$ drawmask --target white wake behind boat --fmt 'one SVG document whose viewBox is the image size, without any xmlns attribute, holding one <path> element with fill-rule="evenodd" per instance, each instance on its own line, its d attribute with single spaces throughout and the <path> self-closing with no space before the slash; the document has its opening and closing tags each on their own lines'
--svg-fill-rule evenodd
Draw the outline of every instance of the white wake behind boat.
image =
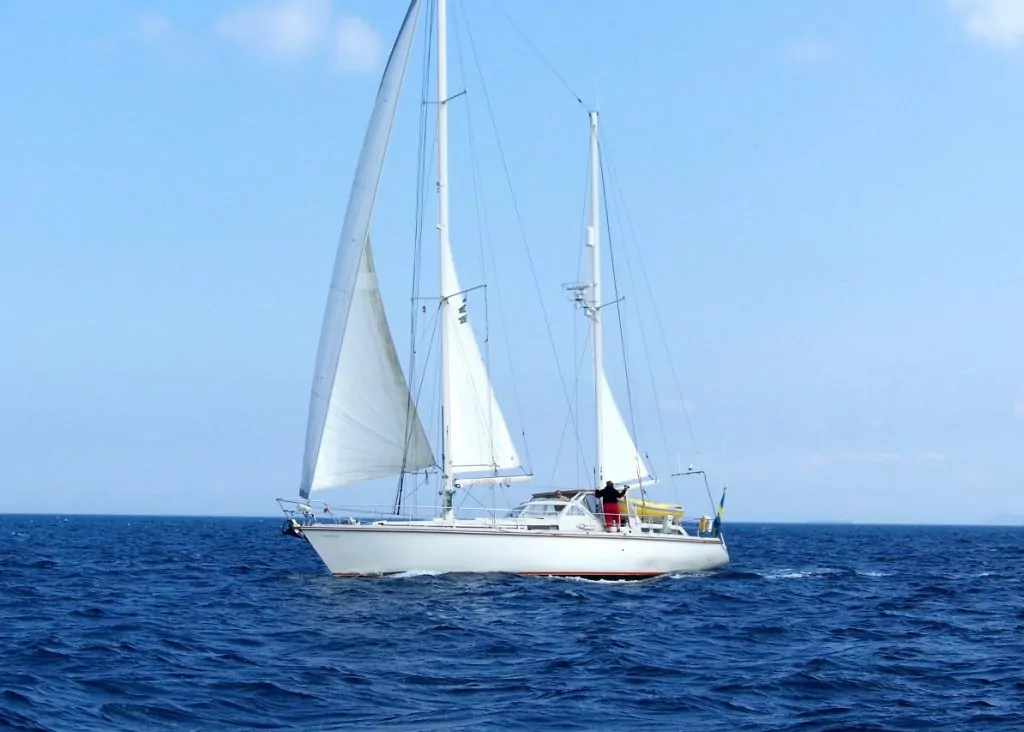
<svg viewBox="0 0 1024 732">
<path fill-rule="evenodd" d="M 278 499 L 287 517 L 284 533 L 306 539 L 334 576 L 382 575 L 409 572 L 508 573 L 606 578 L 641 578 L 676 572 L 714 570 L 730 561 L 718 515 L 686 523 L 679 505 L 647 503 L 643 487 L 654 482 L 615 403 L 603 369 L 601 279 L 598 114 L 589 111 L 590 151 L 589 216 L 585 239 L 590 262 L 590 281 L 570 288 L 589 322 L 594 359 L 594 485 L 612 481 L 641 495 L 623 502 L 622 526 L 608 526 L 592 489 L 539 492 L 514 510 L 470 509 L 455 506 L 455 494 L 478 485 L 508 484 L 532 478 L 523 468 L 469 321 L 469 291 L 460 286 L 448 237 L 448 118 L 446 1 L 436 0 L 437 217 L 439 278 L 438 317 L 441 432 L 438 464 L 400 362 L 383 306 L 368 235 L 376 194 L 421 4 L 412 0 L 384 71 L 351 190 L 325 312 L 312 389 L 299 500 Z M 441 503 L 430 517 L 398 500 L 389 508 L 332 507 L 310 498 L 312 491 L 358 485 L 381 478 L 433 470 L 439 474 Z"/>
</svg>

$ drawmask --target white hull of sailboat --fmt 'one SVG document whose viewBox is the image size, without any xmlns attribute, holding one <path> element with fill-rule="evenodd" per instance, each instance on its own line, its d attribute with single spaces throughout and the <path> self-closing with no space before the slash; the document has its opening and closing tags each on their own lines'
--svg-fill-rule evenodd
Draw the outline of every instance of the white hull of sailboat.
<svg viewBox="0 0 1024 732">
<path fill-rule="evenodd" d="M 722 539 L 623 533 L 580 534 L 549 531 L 509 531 L 481 528 L 435 526 L 359 525 L 316 525 L 303 527 L 302 532 L 332 574 L 339 576 L 381 575 L 409 572 L 444 573 L 504 573 L 601 578 L 644 578 L 670 573 L 707 571 L 721 568 L 730 561 L 726 545 Z"/>
</svg>

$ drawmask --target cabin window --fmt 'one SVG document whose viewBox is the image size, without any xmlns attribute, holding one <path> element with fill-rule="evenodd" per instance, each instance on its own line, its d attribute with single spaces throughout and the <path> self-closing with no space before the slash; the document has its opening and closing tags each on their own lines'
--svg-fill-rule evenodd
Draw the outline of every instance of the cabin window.
<svg viewBox="0 0 1024 732">
<path fill-rule="evenodd" d="M 553 503 L 532 503 L 524 506 L 521 517 L 532 518 L 556 517 L 565 504 L 558 505 Z"/>
</svg>

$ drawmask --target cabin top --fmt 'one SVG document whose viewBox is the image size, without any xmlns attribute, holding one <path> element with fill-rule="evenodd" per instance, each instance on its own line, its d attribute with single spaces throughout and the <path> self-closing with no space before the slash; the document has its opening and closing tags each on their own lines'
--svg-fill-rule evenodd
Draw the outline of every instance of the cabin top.
<svg viewBox="0 0 1024 732">
<path fill-rule="evenodd" d="M 562 499 L 569 500 L 581 494 L 592 494 L 594 489 L 567 489 L 565 490 L 559 490 L 539 492 L 531 495 L 531 500 L 553 500 Z"/>
</svg>

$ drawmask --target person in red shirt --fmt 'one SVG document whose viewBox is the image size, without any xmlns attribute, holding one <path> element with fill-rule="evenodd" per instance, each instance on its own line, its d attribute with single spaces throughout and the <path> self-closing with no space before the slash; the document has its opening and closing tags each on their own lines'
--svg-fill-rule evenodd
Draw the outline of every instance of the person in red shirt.
<svg viewBox="0 0 1024 732">
<path fill-rule="evenodd" d="M 618 503 L 619 499 L 626 495 L 627 488 L 624 488 L 620 491 L 616 489 L 611 481 L 607 481 L 604 488 L 595 491 L 595 495 L 601 500 L 604 516 L 606 530 L 611 531 L 613 526 L 620 527 L 620 512 Z"/>
</svg>

